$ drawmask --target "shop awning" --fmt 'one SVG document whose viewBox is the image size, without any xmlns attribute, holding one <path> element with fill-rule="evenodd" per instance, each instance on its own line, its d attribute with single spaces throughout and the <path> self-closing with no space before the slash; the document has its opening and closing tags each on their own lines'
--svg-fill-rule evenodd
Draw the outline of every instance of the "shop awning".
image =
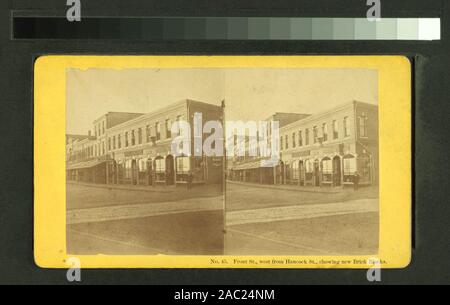
<svg viewBox="0 0 450 305">
<path fill-rule="evenodd" d="M 91 168 L 98 165 L 107 162 L 104 160 L 89 160 L 91 161 L 79 162 L 75 164 L 69 164 L 67 167 L 68 170 L 79 169 L 84 169 Z"/>
</svg>

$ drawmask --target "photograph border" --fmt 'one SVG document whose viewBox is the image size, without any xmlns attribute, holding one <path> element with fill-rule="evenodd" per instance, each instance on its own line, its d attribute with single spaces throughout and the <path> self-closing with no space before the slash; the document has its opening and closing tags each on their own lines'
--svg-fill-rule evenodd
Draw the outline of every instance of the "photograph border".
<svg viewBox="0 0 450 305">
<path fill-rule="evenodd" d="M 244 256 L 253 263 L 243 264 L 235 263 L 234 258 L 242 260 L 243 256 L 145 255 L 90 255 L 78 256 L 82 268 L 291 268 L 361 268 L 365 269 L 373 267 L 370 258 L 380 259 L 382 268 L 403 268 L 409 264 L 411 257 L 411 181 L 412 177 L 411 160 L 411 109 L 412 105 L 411 88 L 411 63 L 405 56 L 76 56 L 40 56 L 35 63 L 34 86 L 34 247 L 35 262 L 42 268 L 66 268 L 69 257 L 66 252 L 66 212 L 65 141 L 66 68 L 84 69 L 95 68 L 107 69 L 152 68 L 278 68 L 319 69 L 342 68 L 373 69 L 378 70 L 379 113 L 380 193 L 380 235 L 378 256 Z M 286 261 L 286 259 L 306 262 L 295 264 L 260 264 L 260 260 Z M 212 259 L 221 262 L 212 264 Z"/>
</svg>

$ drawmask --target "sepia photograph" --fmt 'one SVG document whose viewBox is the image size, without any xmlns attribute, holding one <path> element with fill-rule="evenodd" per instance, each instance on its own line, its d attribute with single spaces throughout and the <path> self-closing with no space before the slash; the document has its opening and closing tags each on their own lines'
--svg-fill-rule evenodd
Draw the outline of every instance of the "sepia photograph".
<svg viewBox="0 0 450 305">
<path fill-rule="evenodd" d="M 379 200 L 378 71 L 374 69 L 306 68 L 202 68 L 82 69 L 68 68 L 66 72 L 66 217 L 67 253 L 71 255 L 109 254 L 120 255 L 376 255 L 379 248 Z"/>
</svg>

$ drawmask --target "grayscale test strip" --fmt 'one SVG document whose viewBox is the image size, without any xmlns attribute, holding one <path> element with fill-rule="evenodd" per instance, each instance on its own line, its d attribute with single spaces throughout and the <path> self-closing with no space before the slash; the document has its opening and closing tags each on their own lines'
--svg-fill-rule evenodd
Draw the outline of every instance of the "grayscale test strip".
<svg viewBox="0 0 450 305">
<path fill-rule="evenodd" d="M 81 22 L 69 22 L 63 17 L 27 17 L 13 16 L 13 27 L 12 39 L 122 39 L 145 40 L 308 40 L 401 40 L 421 41 L 440 40 L 440 18 L 383 18 L 371 21 L 366 18 L 299 18 L 277 17 L 142 17 L 116 17 L 112 18 L 96 17 L 82 17 Z"/>
</svg>

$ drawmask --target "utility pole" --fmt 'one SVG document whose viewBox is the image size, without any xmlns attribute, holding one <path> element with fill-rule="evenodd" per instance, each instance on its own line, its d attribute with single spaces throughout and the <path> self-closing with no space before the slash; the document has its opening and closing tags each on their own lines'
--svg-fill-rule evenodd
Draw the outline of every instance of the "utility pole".
<svg viewBox="0 0 450 305">
<path fill-rule="evenodd" d="M 221 100 L 222 115 L 223 137 L 224 147 L 223 152 L 222 171 L 223 169 L 222 177 L 222 181 L 223 203 L 223 240 L 224 252 L 226 249 L 226 237 L 227 233 L 226 228 L 226 185 L 227 173 L 226 175 L 227 167 L 227 155 L 226 134 L 226 130 L 225 109 L 225 100 Z"/>
</svg>

